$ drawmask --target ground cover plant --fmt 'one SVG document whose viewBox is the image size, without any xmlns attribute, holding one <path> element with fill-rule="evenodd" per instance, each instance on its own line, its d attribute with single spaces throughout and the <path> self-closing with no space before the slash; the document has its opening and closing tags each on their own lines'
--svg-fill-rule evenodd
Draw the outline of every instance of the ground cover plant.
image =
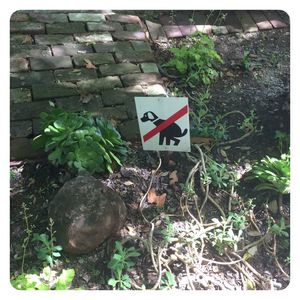
<svg viewBox="0 0 300 300">
<path fill-rule="evenodd" d="M 287 287 L 290 280 L 290 173 L 289 126 L 289 55 L 289 29 L 282 29 L 253 33 L 213 36 L 201 35 L 153 44 L 156 56 L 165 77 L 164 81 L 168 96 L 185 96 L 189 98 L 192 141 L 192 151 L 188 153 L 170 153 L 143 151 L 139 143 L 129 143 L 128 154 L 121 160 L 125 151 L 115 151 L 124 147 L 116 131 L 105 121 L 99 121 L 86 114 L 70 114 L 60 110 L 44 115 L 43 147 L 48 153 L 48 159 L 22 162 L 12 166 L 10 172 L 11 190 L 11 284 L 18 289 L 59 289 L 172 290 L 279 290 Z M 49 203 L 61 186 L 77 174 L 69 171 L 68 166 L 77 170 L 83 168 L 91 173 L 104 184 L 118 192 L 127 207 L 128 215 L 125 223 L 117 235 L 108 239 L 91 253 L 75 256 L 65 253 L 56 242 L 47 213 Z M 106 160 L 103 150 L 96 154 L 103 158 L 96 164 L 92 154 L 88 156 L 85 141 L 99 143 L 109 155 L 109 150 L 122 162 L 122 166 L 113 169 L 114 156 Z M 84 150 L 78 150 L 82 143 Z M 67 156 L 72 151 L 74 156 Z"/>
</svg>

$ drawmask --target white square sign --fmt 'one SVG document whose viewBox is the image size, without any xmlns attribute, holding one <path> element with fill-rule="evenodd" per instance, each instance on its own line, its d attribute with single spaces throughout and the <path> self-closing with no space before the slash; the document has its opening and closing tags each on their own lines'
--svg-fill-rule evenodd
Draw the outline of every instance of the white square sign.
<svg viewBox="0 0 300 300">
<path fill-rule="evenodd" d="M 139 126 L 143 148 L 145 150 L 168 151 L 173 151 L 190 152 L 190 138 L 189 115 L 188 99 L 183 97 L 135 97 L 135 102 Z"/>
</svg>

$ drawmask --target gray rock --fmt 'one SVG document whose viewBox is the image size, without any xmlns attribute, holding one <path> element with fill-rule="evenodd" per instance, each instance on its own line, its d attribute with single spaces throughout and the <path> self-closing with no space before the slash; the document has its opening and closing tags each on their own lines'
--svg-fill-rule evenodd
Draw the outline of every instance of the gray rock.
<svg viewBox="0 0 300 300">
<path fill-rule="evenodd" d="M 65 251 L 75 254 L 87 253 L 93 250 L 101 244 L 105 239 L 114 234 L 124 224 L 126 217 L 126 208 L 123 202 L 117 193 L 107 187 L 90 175 L 80 173 L 79 176 L 65 183 L 63 187 L 58 192 L 49 206 L 49 215 L 54 221 L 54 225 L 56 232 L 57 243 L 61 245 Z"/>
</svg>

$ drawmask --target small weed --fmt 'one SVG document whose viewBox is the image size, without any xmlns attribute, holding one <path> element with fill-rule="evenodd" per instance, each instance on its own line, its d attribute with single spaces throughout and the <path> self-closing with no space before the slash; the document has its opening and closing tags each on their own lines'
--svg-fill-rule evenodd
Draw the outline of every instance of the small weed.
<svg viewBox="0 0 300 300">
<path fill-rule="evenodd" d="M 229 217 L 231 217 L 232 225 L 233 223 L 233 228 L 237 230 L 244 230 L 247 226 L 248 224 L 246 216 L 244 211 L 240 211 L 239 213 L 231 212 L 229 212 Z"/>
<path fill-rule="evenodd" d="M 275 133 L 275 138 L 277 142 L 278 147 L 277 145 L 279 151 L 281 154 L 284 153 L 288 152 L 290 145 L 290 135 L 286 133 L 279 130 L 276 130 Z"/>
<path fill-rule="evenodd" d="M 10 170 L 10 179 L 11 181 L 16 180 L 17 176 L 17 175 L 16 171 L 12 170 Z"/>
<path fill-rule="evenodd" d="M 164 277 L 162 278 L 160 288 L 163 289 L 171 290 L 172 289 L 176 286 L 175 276 L 171 272 L 167 271 Z"/>
<path fill-rule="evenodd" d="M 166 217 L 166 223 L 167 227 L 161 231 L 161 233 L 165 242 L 171 242 L 171 240 L 174 235 L 174 231 L 172 223 L 170 222 L 170 218 L 168 217 Z"/>
<path fill-rule="evenodd" d="M 243 54 L 242 61 L 241 59 L 241 64 L 244 70 L 250 71 L 249 70 L 251 65 L 250 60 L 250 52 L 248 51 L 244 51 Z"/>
<path fill-rule="evenodd" d="M 53 245 L 56 241 L 55 235 L 55 231 L 53 229 L 54 221 L 50 218 L 49 222 L 49 226 L 47 229 L 50 235 L 50 237 L 49 238 L 48 234 L 42 233 L 44 234 L 40 234 L 34 233 L 32 241 L 39 242 L 40 245 L 35 247 L 37 254 L 38 259 L 53 267 L 54 259 L 61 256 L 60 252 L 63 248 L 59 245 Z"/>
<path fill-rule="evenodd" d="M 280 223 L 275 223 L 269 220 L 269 224 L 271 233 L 272 233 L 280 237 L 289 237 L 289 233 L 286 231 L 288 228 L 288 227 L 285 223 L 285 221 L 283 217 L 282 216 L 279 222 Z"/>
<path fill-rule="evenodd" d="M 108 280 L 108 284 L 112 286 L 113 288 L 117 287 L 121 289 L 127 289 L 131 287 L 131 282 L 128 274 L 123 274 L 123 272 L 129 269 L 135 265 L 135 262 L 131 258 L 134 257 L 140 256 L 140 254 L 134 247 L 124 248 L 120 241 L 116 241 L 115 244 L 116 252 L 112 257 L 108 264 L 108 268 L 112 270 L 113 277 Z"/>
</svg>

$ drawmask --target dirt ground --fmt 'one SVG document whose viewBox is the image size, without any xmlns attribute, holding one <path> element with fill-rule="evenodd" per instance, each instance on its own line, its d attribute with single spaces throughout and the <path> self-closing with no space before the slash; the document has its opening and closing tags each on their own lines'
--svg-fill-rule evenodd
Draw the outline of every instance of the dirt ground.
<svg viewBox="0 0 300 300">
<path fill-rule="evenodd" d="M 221 69 L 223 75 L 210 87 L 211 99 L 209 108 L 212 114 L 223 113 L 238 109 L 247 114 L 254 108 L 256 114 L 255 120 L 257 131 L 242 141 L 229 146 L 212 150 L 214 158 L 221 162 L 234 165 L 244 170 L 246 164 L 260 159 L 266 155 L 278 155 L 277 143 L 274 138 L 275 131 L 280 130 L 289 133 L 289 29 L 254 33 L 219 36 L 214 37 L 217 49 L 225 62 Z M 128 210 L 127 221 L 117 236 L 112 238 L 87 255 L 73 256 L 63 252 L 61 258 L 54 267 L 58 270 L 73 267 L 77 272 L 71 287 L 85 289 L 109 289 L 107 282 L 111 274 L 107 266 L 115 240 L 122 240 L 125 245 L 135 246 L 142 254 L 129 274 L 138 287 L 144 283 L 148 289 L 155 285 L 157 276 L 149 255 L 142 240 L 149 237 L 149 225 L 144 220 L 138 208 L 143 195 L 147 192 L 152 172 L 158 165 L 158 158 L 155 152 L 143 151 L 138 143 L 129 143 L 130 149 L 127 160 L 119 171 L 111 175 L 98 175 L 99 180 L 119 193 L 125 203 Z M 11 276 L 20 273 L 22 250 L 21 246 L 24 236 L 24 220 L 21 203 L 26 202 L 30 215 L 29 221 L 34 231 L 40 233 L 46 232 L 48 221 L 47 213 L 48 205 L 58 190 L 71 176 L 65 169 L 53 166 L 44 159 L 36 161 L 27 161 L 11 163 L 11 171 L 15 174 L 11 179 L 10 219 L 11 231 L 10 252 Z M 182 194 L 182 186 L 194 164 L 182 153 L 163 153 L 161 167 L 153 179 L 153 186 L 159 194 L 167 193 L 167 199 L 162 209 L 145 201 L 143 212 L 148 219 L 154 219 L 155 227 L 153 234 L 154 250 L 158 247 L 163 238 L 162 231 L 168 228 L 168 214 L 173 215 L 172 220 L 176 237 L 193 230 L 186 217 L 183 217 L 180 205 L 180 198 Z M 172 270 L 176 277 L 176 289 L 191 289 L 188 276 L 192 276 L 195 289 L 227 289 L 234 290 L 241 289 L 244 285 L 240 276 L 230 265 L 220 265 L 203 261 L 200 271 L 188 274 L 180 261 L 175 260 L 172 265 Z M 265 278 L 272 278 L 275 289 L 284 289 L 289 283 L 281 273 L 267 251 L 262 247 L 257 254 L 249 259 L 249 263 Z M 256 196 L 250 183 L 244 183 L 238 191 L 240 197 L 253 199 L 256 204 L 254 212 L 258 225 L 262 231 L 267 227 L 263 205 L 264 201 Z M 166 82 L 170 95 L 174 92 L 174 86 L 178 87 L 177 94 L 195 96 L 203 87 L 186 87 L 179 82 L 166 78 Z M 29 244 L 25 271 L 39 269 L 41 263 L 37 261 L 32 244 Z M 168 45 L 156 44 L 155 49 L 161 64 L 169 57 Z M 206 247 L 203 254 L 208 260 L 222 260 L 220 256 L 212 247 Z M 278 254 L 279 260 L 287 274 L 290 266 L 284 264 L 284 259 L 289 256 L 289 248 L 283 248 Z M 213 206 L 208 204 L 204 212 L 207 220 L 218 216 L 218 212 Z M 250 66 L 248 70 L 244 70 L 241 63 L 244 51 L 250 51 Z M 211 191 L 221 206 L 225 203 L 227 195 L 220 192 L 216 189 Z M 177 171 L 178 181 L 171 185 L 169 176 L 173 171 Z M 259 289 L 270 289 L 263 279 L 257 287 Z M 233 129 L 231 138 L 235 138 L 240 134 Z M 285 202 L 285 209 L 289 212 L 289 198 Z M 173 251 L 171 246 L 165 257 L 171 256 Z M 238 119 L 232 118 L 230 122 L 235 126 Z M 183 42 L 179 40 L 173 42 L 173 46 Z M 248 236 L 249 242 L 256 239 L 252 236 Z M 188 206 L 193 210 L 193 203 L 188 202 Z M 192 100 L 189 107 L 194 108 Z M 196 154 L 194 147 L 191 154 Z M 273 195 L 265 194 L 265 198 Z"/>
</svg>

